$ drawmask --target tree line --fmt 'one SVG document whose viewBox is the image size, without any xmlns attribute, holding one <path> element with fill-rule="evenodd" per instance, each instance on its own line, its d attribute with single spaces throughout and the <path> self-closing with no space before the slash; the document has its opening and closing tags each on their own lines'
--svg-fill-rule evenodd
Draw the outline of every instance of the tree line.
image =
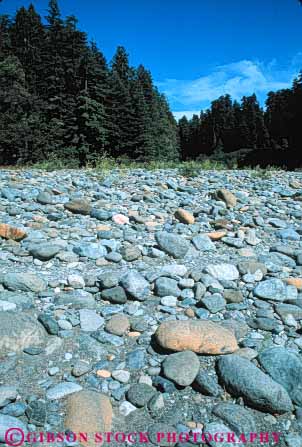
<svg viewBox="0 0 302 447">
<path fill-rule="evenodd" d="M 184 116 L 179 122 L 179 128 L 181 147 L 181 158 L 186 159 L 192 159 L 210 157 L 224 161 L 236 159 L 241 165 L 278 165 L 293 168 L 302 166 L 302 132 L 301 127 L 302 105 L 302 73 L 294 81 L 291 88 L 268 93 L 265 110 L 260 107 L 255 94 L 243 97 L 240 103 L 231 99 L 230 95 L 224 95 L 212 102 L 210 109 L 203 112 L 199 115 L 195 115 L 189 120 Z"/>
<path fill-rule="evenodd" d="M 122 46 L 118 47 L 112 60 L 109 64 L 95 42 L 88 42 L 87 34 L 78 29 L 76 16 L 62 18 L 57 0 L 49 0 L 48 16 L 43 20 L 32 5 L 20 8 L 13 17 L 6 15 L 0 16 L 0 165 L 25 164 L 55 158 L 76 163 L 81 166 L 95 163 L 100 157 L 109 156 L 119 159 L 128 158 L 142 161 L 157 160 L 192 160 L 210 157 L 224 162 L 237 161 L 240 165 L 271 164 L 294 168 L 302 165 L 302 132 L 300 128 L 300 118 L 302 114 L 302 74 L 295 79 L 291 88 L 268 93 L 265 109 L 261 108 L 255 95 L 243 97 L 240 103 L 225 95 L 212 102 L 211 107 L 189 120 L 184 116 L 177 124 L 165 97 L 155 86 L 150 72 L 142 65 L 135 68 L 130 66 L 128 54 Z"/>
<path fill-rule="evenodd" d="M 177 159 L 179 155 L 179 145 L 177 125 L 164 96 L 154 86 L 150 72 L 141 65 L 136 68 L 130 67 L 128 55 L 123 47 L 119 46 L 110 64 L 106 62 L 105 57 L 94 42 L 88 43 L 87 35 L 77 28 L 77 19 L 73 16 L 62 18 L 57 0 L 50 0 L 46 20 L 42 20 L 33 5 L 19 8 L 14 18 L 3 14 L 0 18 L 0 164 L 10 164 L 34 162 L 55 156 L 67 160 L 77 159 L 82 166 L 106 154 L 116 158 L 127 157 L 138 159 Z"/>
</svg>

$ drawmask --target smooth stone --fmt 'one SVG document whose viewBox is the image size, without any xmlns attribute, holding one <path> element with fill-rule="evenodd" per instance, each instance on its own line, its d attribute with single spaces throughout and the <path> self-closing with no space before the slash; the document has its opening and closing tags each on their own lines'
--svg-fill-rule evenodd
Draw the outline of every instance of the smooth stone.
<svg viewBox="0 0 302 447">
<path fill-rule="evenodd" d="M 293 402 L 297 405 L 302 406 L 302 361 L 300 357 L 294 353 L 282 347 L 272 347 L 261 352 L 258 359 L 262 367 L 272 378 L 286 389 Z"/>
<path fill-rule="evenodd" d="M 199 360 L 197 356 L 194 352 L 190 351 L 185 351 L 172 354 L 170 354 L 164 361 L 162 364 L 163 372 L 166 378 L 170 379 L 178 385 L 183 386 L 188 386 L 192 384 L 196 377 L 198 373 L 200 366 Z"/>
<path fill-rule="evenodd" d="M 274 414 L 275 413 L 280 414 L 293 411 L 293 408 L 291 400 L 285 388 L 276 382 L 268 375 L 263 372 L 248 360 L 237 355 L 234 354 L 221 357 L 218 362 L 218 369 L 220 377 L 227 390 L 236 397 L 242 396 L 248 404 L 257 409 Z"/>
<path fill-rule="evenodd" d="M 88 215 L 90 214 L 91 210 L 91 206 L 89 202 L 88 202 L 84 199 L 74 199 L 64 204 L 64 208 L 71 212 L 75 214 Z"/>
<path fill-rule="evenodd" d="M 30 254 L 35 258 L 40 260 L 43 261 L 47 261 L 51 259 L 57 255 L 62 249 L 62 247 L 63 246 L 52 243 L 38 243 L 40 244 L 36 244 L 29 249 Z"/>
<path fill-rule="evenodd" d="M 27 425 L 19 419 L 15 417 L 7 415 L 1 414 L 0 415 L 0 442 L 5 444 L 6 440 L 6 434 L 8 430 L 14 428 L 16 429 L 13 436 L 13 440 L 14 444 L 12 445 L 20 445 L 16 443 L 23 443 L 23 436 L 27 436 L 28 430 Z"/>
<path fill-rule="evenodd" d="M 6 405 L 11 402 L 16 400 L 18 394 L 17 387 L 12 385 L 1 385 L 0 388 L 0 408 L 4 407 Z"/>
<path fill-rule="evenodd" d="M 238 349 L 237 341 L 233 333 L 218 324 L 209 321 L 199 320 L 189 321 L 168 321 L 161 323 L 155 333 L 155 338 L 158 344 L 163 348 L 175 351 L 187 351 L 187 350 L 202 354 L 210 354 L 214 355 L 232 353 Z"/>
<path fill-rule="evenodd" d="M 10 290 L 15 291 L 34 292 L 36 293 L 44 291 L 46 288 L 46 282 L 41 278 L 34 274 L 30 273 L 6 273 L 3 282 L 4 286 Z"/>
<path fill-rule="evenodd" d="M 227 402 L 221 402 L 213 408 L 212 413 L 218 417 L 226 423 L 233 431 L 239 435 L 242 433 L 255 433 L 257 430 L 256 423 L 254 418 L 252 412 L 245 408 L 240 405 L 235 404 Z"/>
<path fill-rule="evenodd" d="M 154 290 L 156 295 L 160 297 L 169 296 L 179 297 L 181 293 L 181 291 L 178 286 L 178 282 L 175 280 L 170 278 L 164 277 L 160 277 L 155 281 Z"/>
<path fill-rule="evenodd" d="M 108 432 L 111 430 L 113 413 L 110 399 L 106 396 L 97 392 L 88 390 L 84 390 L 71 395 L 67 398 L 66 409 L 66 414 L 64 422 L 64 427 L 74 433 L 88 433 L 88 442 L 84 444 L 90 447 L 95 446 L 95 437 L 96 433 Z"/>
<path fill-rule="evenodd" d="M 139 408 L 140 408 L 148 404 L 148 403 L 154 395 L 155 395 L 156 391 L 153 387 L 144 383 L 139 383 L 131 386 L 127 393 L 127 400 L 132 404 Z"/>
</svg>

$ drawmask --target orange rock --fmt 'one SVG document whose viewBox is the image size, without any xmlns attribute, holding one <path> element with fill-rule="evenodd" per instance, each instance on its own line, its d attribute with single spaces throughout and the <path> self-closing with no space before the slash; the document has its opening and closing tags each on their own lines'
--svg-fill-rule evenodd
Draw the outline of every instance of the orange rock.
<svg viewBox="0 0 302 447">
<path fill-rule="evenodd" d="M 111 430 L 112 422 L 112 406 L 108 397 L 94 391 L 85 390 L 71 395 L 67 398 L 66 413 L 64 424 L 65 428 L 68 429 L 77 434 L 82 433 L 87 433 L 87 442 L 81 439 L 80 444 L 87 447 L 95 447 L 95 433 L 107 432 Z"/>
<path fill-rule="evenodd" d="M 290 277 L 292 278 L 286 278 L 285 280 L 288 285 L 294 285 L 297 289 L 302 290 L 302 278 L 296 278 Z"/>
<path fill-rule="evenodd" d="M 188 310 L 187 308 L 185 312 L 186 316 L 188 316 L 189 318 L 193 318 L 195 315 L 195 313 L 193 309 L 192 308 L 188 308 Z"/>
<path fill-rule="evenodd" d="M 208 237 L 212 240 L 219 240 L 224 237 L 226 236 L 227 232 L 225 231 L 213 231 L 215 232 L 206 233 Z"/>
<path fill-rule="evenodd" d="M 111 372 L 107 370 L 97 370 L 96 373 L 98 377 L 105 378 L 110 378 L 111 376 Z"/>
<path fill-rule="evenodd" d="M 237 202 L 236 196 L 230 191 L 226 189 L 223 188 L 216 191 L 216 195 L 217 199 L 224 201 L 226 203 L 227 207 L 231 208 L 235 206 L 236 206 Z"/>
<path fill-rule="evenodd" d="M 128 336 L 131 337 L 137 337 L 141 335 L 141 333 L 137 331 L 132 331 L 128 333 Z"/>
<path fill-rule="evenodd" d="M 190 350 L 197 353 L 214 355 L 221 354 L 226 354 L 234 352 L 238 349 L 237 341 L 233 333 L 216 323 L 208 321 L 187 320 L 185 321 L 167 321 L 162 323 L 155 332 L 155 337 L 159 345 L 163 348 L 175 351 L 181 351 Z"/>
<path fill-rule="evenodd" d="M 193 215 L 189 212 L 181 208 L 179 208 L 175 213 L 175 218 L 181 222 L 181 223 L 188 224 L 193 224 L 195 221 L 195 219 Z"/>
<path fill-rule="evenodd" d="M 112 228 L 108 225 L 102 224 L 98 225 L 96 227 L 97 232 L 98 231 L 110 231 L 111 229 Z"/>
<path fill-rule="evenodd" d="M 27 237 L 27 235 L 25 231 L 19 228 L 13 227 L 7 224 L 1 223 L 0 226 L 0 237 L 5 238 L 3 239 L 8 239 L 16 241 L 20 241 L 25 238 Z"/>
</svg>

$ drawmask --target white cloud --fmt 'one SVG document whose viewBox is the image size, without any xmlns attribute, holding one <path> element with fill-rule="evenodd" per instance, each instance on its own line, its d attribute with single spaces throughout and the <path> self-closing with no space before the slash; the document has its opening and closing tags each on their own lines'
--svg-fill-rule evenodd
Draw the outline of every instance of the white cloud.
<svg viewBox="0 0 302 447">
<path fill-rule="evenodd" d="M 266 64 L 259 61 L 244 60 L 216 67 L 211 73 L 192 80 L 188 80 L 166 79 L 165 81 L 156 83 L 160 90 L 165 93 L 168 99 L 176 117 L 185 115 L 190 117 L 199 110 L 209 107 L 211 102 L 220 96 L 228 93 L 235 99 L 239 100 L 245 95 L 249 95 L 256 93 L 259 100 L 263 105 L 267 92 L 287 88 L 291 85 L 293 78 L 297 75 L 302 64 L 302 53 L 298 53 L 287 65 L 283 70 L 275 59 Z"/>
</svg>

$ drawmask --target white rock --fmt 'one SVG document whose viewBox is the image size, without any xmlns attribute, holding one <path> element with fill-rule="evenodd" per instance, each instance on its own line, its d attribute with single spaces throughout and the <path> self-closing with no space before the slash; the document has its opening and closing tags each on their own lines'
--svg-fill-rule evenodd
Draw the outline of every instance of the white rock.
<svg viewBox="0 0 302 447">
<path fill-rule="evenodd" d="M 116 370 L 112 372 L 112 377 L 116 380 L 122 383 L 126 383 L 128 382 L 130 378 L 130 374 L 128 371 L 124 370 Z"/>
<path fill-rule="evenodd" d="M 12 303 L 8 301 L 2 301 L 1 299 L 0 304 L 0 311 L 6 311 L 15 310 L 17 306 L 16 305 L 15 303 Z"/>
<path fill-rule="evenodd" d="M 122 416 L 126 416 L 130 414 L 132 412 L 136 410 L 137 410 L 137 408 L 129 402 L 125 401 L 120 405 L 119 410 L 119 411 Z"/>
<path fill-rule="evenodd" d="M 46 397 L 50 400 L 55 400 L 63 398 L 68 395 L 82 390 L 82 386 L 73 382 L 62 382 L 47 390 L 46 395 Z"/>
<path fill-rule="evenodd" d="M 69 286 L 74 288 L 77 289 L 82 289 L 85 287 L 85 283 L 84 278 L 78 275 L 74 274 L 70 275 L 69 275 L 67 279 Z"/>
<path fill-rule="evenodd" d="M 86 332 L 92 332 L 98 330 L 104 323 L 104 318 L 103 318 L 96 313 L 95 310 L 89 309 L 82 309 L 79 311 L 80 315 L 80 321 L 81 329 Z"/>
</svg>

